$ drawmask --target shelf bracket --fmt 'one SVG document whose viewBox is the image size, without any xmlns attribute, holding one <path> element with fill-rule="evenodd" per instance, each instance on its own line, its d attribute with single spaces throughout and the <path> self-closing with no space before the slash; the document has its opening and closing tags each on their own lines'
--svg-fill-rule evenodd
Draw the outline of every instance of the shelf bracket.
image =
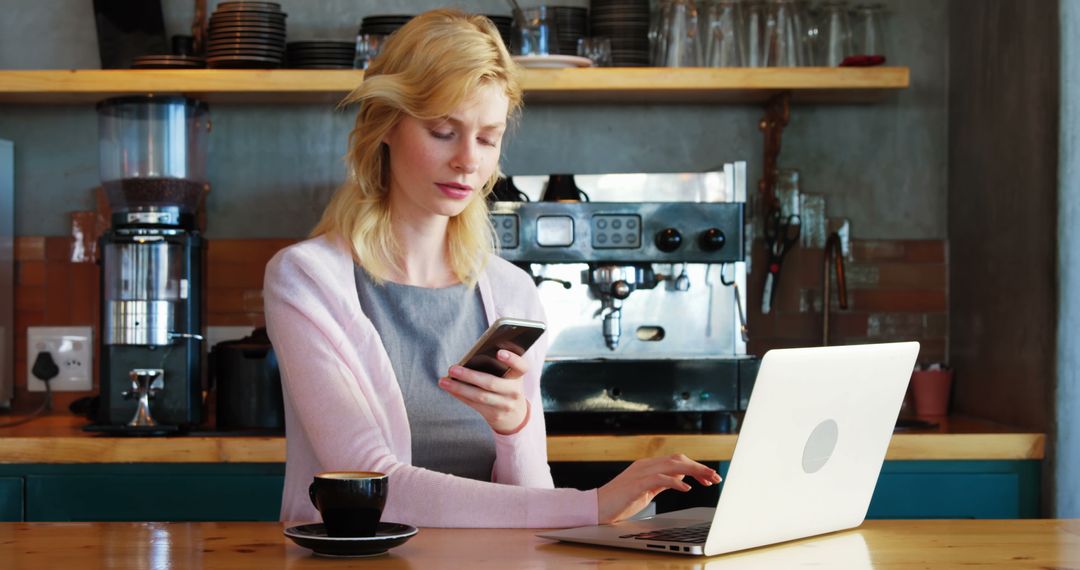
<svg viewBox="0 0 1080 570">
<path fill-rule="evenodd" d="M 764 147 L 763 168 L 762 177 L 759 183 L 759 193 L 761 200 L 761 214 L 766 221 L 773 211 L 779 207 L 779 202 L 775 195 L 776 173 L 778 159 L 781 149 L 781 141 L 784 128 L 788 125 L 790 116 L 790 91 L 784 91 L 772 97 L 765 105 L 765 114 L 759 123 L 759 130 L 763 131 Z"/>
</svg>

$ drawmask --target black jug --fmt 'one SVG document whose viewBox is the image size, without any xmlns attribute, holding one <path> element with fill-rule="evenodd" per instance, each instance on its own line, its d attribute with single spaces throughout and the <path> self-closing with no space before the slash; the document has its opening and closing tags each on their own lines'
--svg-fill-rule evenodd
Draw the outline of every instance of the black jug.
<svg viewBox="0 0 1080 570">
<path fill-rule="evenodd" d="M 210 356 L 211 371 L 217 393 L 216 404 L 217 428 L 223 430 L 263 430 L 280 431 L 284 429 L 284 417 L 283 398 L 278 364 L 265 328 L 257 328 L 250 336 L 237 340 L 220 342 L 212 348 Z"/>
</svg>

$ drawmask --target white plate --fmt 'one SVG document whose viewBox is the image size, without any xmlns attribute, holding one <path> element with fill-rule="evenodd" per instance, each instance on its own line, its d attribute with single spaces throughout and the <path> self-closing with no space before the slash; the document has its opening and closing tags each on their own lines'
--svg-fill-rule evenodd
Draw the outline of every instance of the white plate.
<svg viewBox="0 0 1080 570">
<path fill-rule="evenodd" d="M 547 55 L 543 56 L 535 55 L 528 55 L 524 56 L 518 55 L 511 58 L 520 65 L 526 68 L 562 68 L 585 67 L 591 67 L 592 63 L 590 59 L 584 57 L 560 55 Z"/>
</svg>

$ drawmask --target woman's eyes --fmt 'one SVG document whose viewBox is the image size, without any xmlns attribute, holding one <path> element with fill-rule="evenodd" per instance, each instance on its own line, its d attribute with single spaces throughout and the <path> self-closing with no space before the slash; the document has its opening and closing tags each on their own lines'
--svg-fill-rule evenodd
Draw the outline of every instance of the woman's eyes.
<svg viewBox="0 0 1080 570">
<path fill-rule="evenodd" d="M 435 138 L 441 140 L 450 140 L 454 138 L 455 133 L 452 131 L 445 131 L 431 130 L 431 135 Z M 478 137 L 477 140 L 482 144 L 493 147 L 497 147 L 497 139 L 482 137 Z"/>
</svg>

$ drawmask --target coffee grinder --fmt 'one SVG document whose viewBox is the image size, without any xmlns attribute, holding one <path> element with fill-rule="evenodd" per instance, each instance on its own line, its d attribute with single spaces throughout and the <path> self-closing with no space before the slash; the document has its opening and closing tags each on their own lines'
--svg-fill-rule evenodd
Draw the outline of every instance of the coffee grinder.
<svg viewBox="0 0 1080 570">
<path fill-rule="evenodd" d="M 109 99 L 98 103 L 101 178 L 112 212 L 112 228 L 102 236 L 100 384 L 101 394 L 97 424 L 87 429 L 127 434 L 164 434 L 181 431 L 201 423 L 203 378 L 202 293 L 204 242 L 197 228 L 196 212 L 206 188 L 206 143 L 210 127 L 208 109 L 204 102 L 182 97 L 145 96 Z"/>
</svg>

